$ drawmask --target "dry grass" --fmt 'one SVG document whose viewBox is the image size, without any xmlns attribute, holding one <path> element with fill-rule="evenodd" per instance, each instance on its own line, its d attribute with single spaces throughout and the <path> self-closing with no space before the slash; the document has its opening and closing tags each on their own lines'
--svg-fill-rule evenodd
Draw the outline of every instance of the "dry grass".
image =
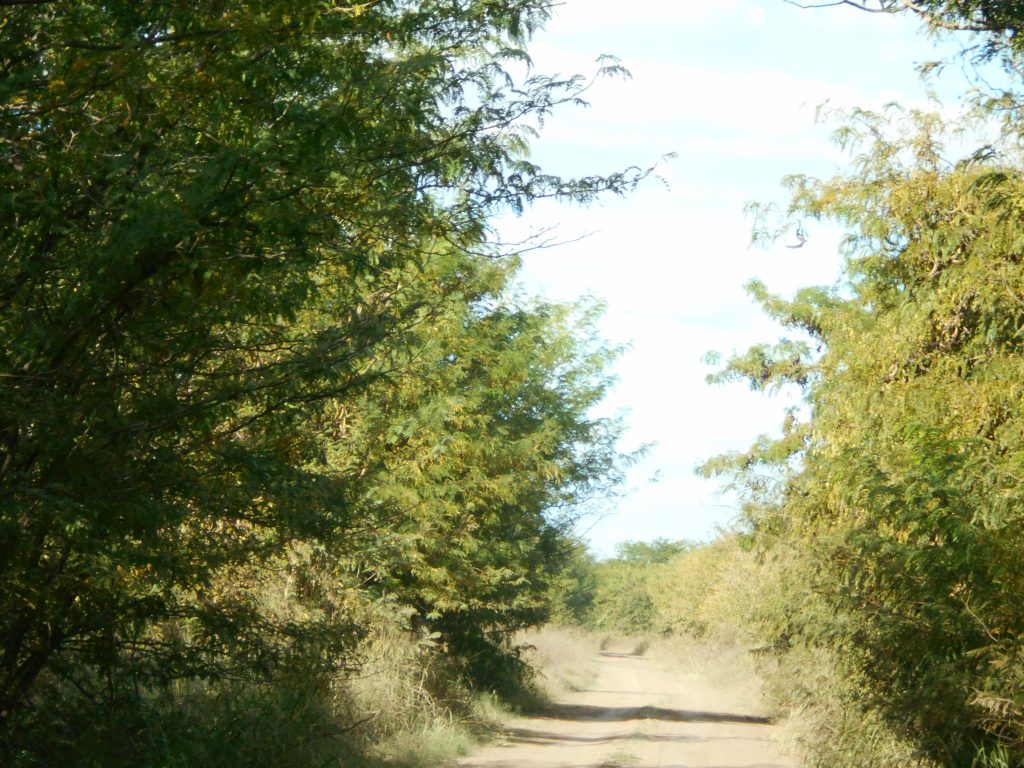
<svg viewBox="0 0 1024 768">
<path fill-rule="evenodd" d="M 384 764 L 409 768 L 449 765 L 459 756 L 467 754 L 477 742 L 495 735 L 512 714 L 494 695 L 473 693 L 461 684 L 431 636 L 425 634 L 416 639 L 399 622 L 378 616 L 360 647 L 360 675 L 344 681 L 342 694 L 366 722 L 364 729 L 369 755 Z"/>
<path fill-rule="evenodd" d="M 838 673 L 834 659 L 829 652 L 822 649 L 795 648 L 779 660 L 777 668 L 769 678 L 773 696 L 783 701 L 788 711 L 780 723 L 785 739 L 802 758 L 802 764 L 810 768 L 859 768 L 864 765 L 873 768 L 938 768 L 937 764 L 921 755 L 914 745 L 885 723 L 877 714 L 862 706 L 863 695 Z"/>
<path fill-rule="evenodd" d="M 593 674 L 581 661 L 595 656 L 604 646 L 600 637 L 579 629 L 554 626 L 548 626 L 523 632 L 519 642 L 526 650 L 528 662 L 536 669 L 543 688 L 548 695 L 554 697 L 568 691 L 581 690 L 593 680 Z"/>
<path fill-rule="evenodd" d="M 559 626 L 547 626 L 522 633 L 518 639 L 526 651 L 527 661 L 536 669 L 545 693 L 550 697 L 556 697 L 564 692 L 581 690 L 592 682 L 594 673 L 584 662 L 602 652 L 621 653 L 642 656 L 646 654 L 652 643 L 650 638 L 643 636 L 622 636 L 609 633 L 594 633 L 578 628 Z"/>
<path fill-rule="evenodd" d="M 681 637 L 659 638 L 652 643 L 650 654 L 670 669 L 681 674 L 698 676 L 709 682 L 713 687 L 727 693 L 730 699 L 740 704 L 752 714 L 771 716 L 775 714 L 770 701 L 765 695 L 763 683 L 758 671 L 755 657 L 746 646 L 734 641 L 697 639 L 681 635 Z"/>
</svg>

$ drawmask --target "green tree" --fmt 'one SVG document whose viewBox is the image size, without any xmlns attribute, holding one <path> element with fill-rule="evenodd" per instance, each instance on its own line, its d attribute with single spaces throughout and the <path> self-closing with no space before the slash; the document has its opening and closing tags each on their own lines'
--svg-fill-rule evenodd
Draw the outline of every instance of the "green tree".
<svg viewBox="0 0 1024 768">
<path fill-rule="evenodd" d="M 912 14 L 919 18 L 933 34 L 947 34 L 952 32 L 976 34 L 964 52 L 976 61 L 1000 60 L 1012 69 L 1024 50 L 1019 34 L 1024 22 L 1024 6 L 1013 0 L 818 0 L 783 0 L 790 4 L 805 8 L 823 8 L 843 5 L 874 13 Z"/>
<path fill-rule="evenodd" d="M 555 624 L 571 626 L 591 626 L 597 587 L 597 563 L 582 541 L 574 541 L 568 554 L 568 561 L 552 584 L 549 600 L 551 604 L 551 613 L 550 620 Z"/>
<path fill-rule="evenodd" d="M 1006 749 L 1013 762 L 1024 757 L 1022 671 L 1018 661 L 1024 618 L 1017 597 L 1024 586 L 1019 554 L 1024 543 L 1024 494 L 1020 472 L 1024 370 L 1020 331 L 1024 323 L 1024 272 L 1020 267 L 1021 158 L 1012 133 L 985 153 L 958 164 L 946 161 L 942 145 L 946 128 L 937 116 L 893 109 L 885 116 L 858 111 L 853 117 L 861 131 L 842 130 L 841 138 L 866 142 L 855 171 L 826 181 L 793 177 L 792 221 L 832 218 L 847 227 L 845 281 L 841 288 L 806 290 L 787 302 L 754 287 L 766 310 L 807 339 L 759 348 L 730 362 L 722 376 L 747 377 L 755 388 L 793 382 L 804 387 L 812 418 L 804 425 L 791 420 L 781 441 L 763 441 L 749 453 L 729 460 L 742 476 L 771 465 L 780 483 L 767 493 L 753 480 L 749 519 L 762 544 L 791 557 L 792 601 L 775 620 L 778 636 L 834 650 L 849 689 L 899 735 L 944 765 L 970 765 L 978 750 Z"/>
<path fill-rule="evenodd" d="M 332 463 L 353 468 L 369 458 L 356 472 L 364 486 L 358 508 L 369 537 L 354 548 L 355 565 L 373 591 L 411 609 L 416 622 L 430 630 L 465 667 L 475 686 L 499 685 L 501 664 L 510 660 L 508 638 L 517 630 L 547 619 L 549 586 L 569 556 L 571 527 L 585 502 L 615 486 L 627 459 L 616 450 L 619 422 L 587 415 L 610 385 L 606 367 L 618 353 L 598 341 L 593 328 L 600 306 L 527 303 L 500 294 L 511 266 L 497 263 L 478 270 L 479 292 L 469 291 L 445 304 L 442 311 L 425 317 L 412 333 L 408 359 L 354 403 L 346 432 L 330 449 Z M 439 254 L 440 276 L 426 268 L 409 297 L 422 297 L 464 255 Z"/>
<path fill-rule="evenodd" d="M 322 459 L 323 443 L 305 426 L 329 420 L 343 401 L 388 375 L 410 348 L 403 341 L 420 320 L 423 307 L 404 298 L 400 277 L 425 260 L 440 240 L 456 250 L 481 250 L 492 211 L 548 195 L 584 200 L 601 191 L 628 188 L 642 173 L 573 181 L 550 177 L 524 159 L 532 123 L 561 102 L 578 99 L 584 83 L 533 75 L 520 84 L 506 78 L 505 63 L 524 59 L 528 35 L 549 16 L 549 4 L 535 0 L 326 3 L 309 0 L 250 0 L 194 4 L 80 1 L 5 3 L 0 11 L 0 248 L 0 587 L 0 717 L 9 718 L 30 695 L 44 672 L 85 687 L 129 669 L 133 686 L 186 676 L 260 673 L 296 643 L 298 628 L 261 619 L 251 600 L 221 600 L 213 586 L 225 573 L 272 562 L 295 541 L 339 542 L 355 527 L 360 484 Z M 155 625 L 185 622 L 191 629 L 191 646 L 153 636 Z M 445 275 L 452 296 L 464 278 L 454 270 Z"/>
<path fill-rule="evenodd" d="M 673 541 L 660 538 L 650 542 L 625 541 L 617 545 L 615 557 L 597 563 L 595 567 L 595 584 L 592 609 L 589 620 L 595 628 L 632 633 L 648 632 L 661 626 L 655 593 L 665 586 L 667 564 L 675 557 L 690 550 L 693 545 L 685 541 Z"/>
<path fill-rule="evenodd" d="M 693 549 L 694 543 L 683 540 L 670 540 L 660 536 L 650 542 L 636 541 L 628 541 L 622 542 L 616 546 L 616 559 L 631 562 L 651 564 L 665 564 L 677 556 Z"/>
</svg>

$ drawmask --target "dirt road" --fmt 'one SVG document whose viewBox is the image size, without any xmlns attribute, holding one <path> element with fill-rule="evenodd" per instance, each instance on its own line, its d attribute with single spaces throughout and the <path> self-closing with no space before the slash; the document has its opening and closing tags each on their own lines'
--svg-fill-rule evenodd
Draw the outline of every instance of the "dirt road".
<svg viewBox="0 0 1024 768">
<path fill-rule="evenodd" d="M 622 653 L 605 652 L 586 663 L 594 665 L 592 682 L 582 690 L 563 695 L 545 715 L 513 721 L 503 739 L 458 763 L 463 768 L 785 768 L 792 768 L 796 764 L 782 757 L 772 741 L 773 726 L 750 705 L 708 683 L 701 674 L 673 671 L 654 660 Z"/>
</svg>

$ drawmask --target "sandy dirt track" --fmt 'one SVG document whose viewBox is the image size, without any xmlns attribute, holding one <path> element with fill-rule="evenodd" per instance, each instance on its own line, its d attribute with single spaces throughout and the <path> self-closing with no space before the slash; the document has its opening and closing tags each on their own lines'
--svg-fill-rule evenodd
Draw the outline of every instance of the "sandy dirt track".
<svg viewBox="0 0 1024 768">
<path fill-rule="evenodd" d="M 543 715 L 512 721 L 504 738 L 459 762 L 460 768 L 765 768 L 793 768 L 796 764 L 783 757 L 773 742 L 773 726 L 749 705 L 742 704 L 739 697 L 711 686 L 701 674 L 678 672 L 647 658 L 620 653 L 605 652 L 586 663 L 594 665 L 592 682 L 582 690 L 564 695 Z"/>
</svg>

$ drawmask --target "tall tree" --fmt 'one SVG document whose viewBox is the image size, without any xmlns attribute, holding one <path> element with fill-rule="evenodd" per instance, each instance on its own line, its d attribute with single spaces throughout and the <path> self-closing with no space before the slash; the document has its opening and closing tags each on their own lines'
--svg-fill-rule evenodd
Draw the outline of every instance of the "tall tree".
<svg viewBox="0 0 1024 768">
<path fill-rule="evenodd" d="M 569 534 L 583 504 L 615 487 L 627 458 L 616 447 L 620 426 L 617 420 L 589 415 L 610 384 L 606 368 L 618 351 L 599 342 L 594 329 L 600 306 L 529 303 L 502 292 L 515 264 L 496 262 L 481 265 L 450 249 L 437 253 L 420 275 L 411 275 L 406 295 L 420 306 L 421 320 L 410 332 L 405 353 L 389 374 L 347 405 L 345 427 L 326 448 L 330 463 L 360 477 L 358 545 L 352 548 L 351 566 L 371 592 L 410 609 L 414 622 L 436 635 L 477 686 L 498 686 L 512 663 L 508 641 L 514 631 L 543 621 L 548 613 L 548 585 L 570 553 Z M 457 268 L 463 290 L 444 304 L 424 305 L 423 297 L 439 289 Z"/>
<path fill-rule="evenodd" d="M 842 5 L 873 13 L 913 13 L 935 32 L 977 32 L 985 42 L 973 51 L 983 59 L 1006 55 L 1008 60 L 1017 57 L 1024 49 L 1018 35 L 1024 22 L 1024 5 L 1011 0 L 808 0 L 784 0 L 790 4 L 805 8 L 822 8 Z"/>
<path fill-rule="evenodd" d="M 184 655 L 144 634 L 155 622 L 185 618 L 204 627 L 210 652 L 247 638 L 260 647 L 247 614 L 203 597 L 218 570 L 267 558 L 296 539 L 329 539 L 354 525 L 345 477 L 324 471 L 317 440 L 299 438 L 330 404 L 388 373 L 386 348 L 417 321 L 417 304 L 397 302 L 401 286 L 390 279 L 424 260 L 424 244 L 444 240 L 456 249 L 476 249 L 486 238 L 490 213 L 548 194 L 585 200 L 601 190 L 626 188 L 642 173 L 570 181 L 547 176 L 524 158 L 532 123 L 562 101 L 578 99 L 583 83 L 534 75 L 515 83 L 505 64 L 526 59 L 524 43 L 550 11 L 542 0 L 381 0 L 367 3 L 278 0 L 194 2 L 4 2 L 0 20 L 0 334 L 0 716 L 7 717 L 25 700 L 43 671 L 110 670 L 131 661 L 144 680 L 179 674 L 218 674 L 208 655 Z"/>
<path fill-rule="evenodd" d="M 971 765 L 979 750 L 1003 748 L 1013 765 L 1024 756 L 1020 654 L 1024 620 L 1017 595 L 1024 586 L 1019 554 L 1024 543 L 1024 488 L 1021 484 L 1024 282 L 1020 261 L 1021 159 L 1012 133 L 982 155 L 956 165 L 945 160 L 943 122 L 935 115 L 890 110 L 888 116 L 859 112 L 845 138 L 866 142 L 855 172 L 828 180 L 793 178 L 793 222 L 832 217 L 847 228 L 845 280 L 841 288 L 805 290 L 788 302 L 754 288 L 768 312 L 804 335 L 805 341 L 758 348 L 730 363 L 722 375 L 748 378 L 756 388 L 790 381 L 804 387 L 811 414 L 807 424 L 790 423 L 782 441 L 765 441 L 731 463 L 743 474 L 768 464 L 778 467 L 779 493 L 750 507 L 750 521 L 763 544 L 786 553 L 797 586 L 779 618 L 779 636 L 835 650 L 849 689 L 898 733 L 943 765 Z"/>
</svg>

